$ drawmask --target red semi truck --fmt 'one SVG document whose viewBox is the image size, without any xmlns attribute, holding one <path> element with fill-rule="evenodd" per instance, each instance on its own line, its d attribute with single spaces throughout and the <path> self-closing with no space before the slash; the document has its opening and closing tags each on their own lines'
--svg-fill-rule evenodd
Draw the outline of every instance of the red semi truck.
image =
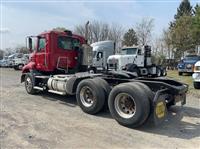
<svg viewBox="0 0 200 149">
<path fill-rule="evenodd" d="M 49 31 L 36 36 L 29 36 L 27 39 L 28 46 L 32 53 L 30 61 L 27 65 L 23 67 L 21 78 L 21 82 L 25 82 L 25 88 L 28 94 L 35 94 L 39 92 L 46 91 L 62 95 L 70 94 L 71 95 L 75 95 L 78 104 L 83 111 L 90 114 L 95 114 L 101 111 L 104 107 L 108 106 L 110 113 L 115 120 L 122 125 L 132 127 L 137 127 L 145 123 L 149 119 L 153 119 L 155 123 L 159 123 L 165 119 L 167 115 L 167 107 L 175 104 L 180 101 L 182 105 L 186 103 L 186 93 L 188 89 L 187 85 L 173 80 L 156 78 L 142 78 L 138 77 L 133 73 L 125 71 L 107 71 L 97 74 L 91 73 L 86 70 L 92 63 L 92 50 L 90 46 L 88 46 L 86 40 L 82 37 L 74 34 L 70 31 L 65 31 L 61 32 L 55 31 Z M 33 44 L 33 38 L 36 40 L 35 44 Z"/>
</svg>

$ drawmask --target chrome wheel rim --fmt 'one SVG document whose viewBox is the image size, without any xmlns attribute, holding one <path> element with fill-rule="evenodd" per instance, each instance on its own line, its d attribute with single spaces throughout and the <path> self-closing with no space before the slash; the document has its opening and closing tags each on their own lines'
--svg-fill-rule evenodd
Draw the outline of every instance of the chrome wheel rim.
<svg viewBox="0 0 200 149">
<path fill-rule="evenodd" d="M 30 92 L 32 88 L 32 82 L 30 78 L 31 77 L 27 77 L 25 84 L 26 86 L 27 91 Z"/>
<path fill-rule="evenodd" d="M 133 97 L 126 93 L 122 93 L 118 94 L 115 98 L 114 105 L 117 113 L 122 117 L 126 119 L 130 118 L 134 116 L 136 111 L 136 106 L 135 101 Z"/>
<path fill-rule="evenodd" d="M 96 99 L 95 100 L 95 96 L 94 96 L 91 88 L 87 86 L 84 86 L 80 91 L 80 99 L 82 103 L 85 107 L 91 107 Z"/>
</svg>

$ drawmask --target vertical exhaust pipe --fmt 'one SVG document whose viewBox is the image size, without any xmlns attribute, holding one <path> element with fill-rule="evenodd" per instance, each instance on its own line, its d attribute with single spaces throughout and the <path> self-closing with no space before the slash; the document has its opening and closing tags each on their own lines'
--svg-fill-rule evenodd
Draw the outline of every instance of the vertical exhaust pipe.
<svg viewBox="0 0 200 149">
<path fill-rule="evenodd" d="M 85 37 L 87 43 L 88 41 L 88 37 L 89 25 L 89 21 L 87 21 L 87 23 L 85 25 Z"/>
</svg>

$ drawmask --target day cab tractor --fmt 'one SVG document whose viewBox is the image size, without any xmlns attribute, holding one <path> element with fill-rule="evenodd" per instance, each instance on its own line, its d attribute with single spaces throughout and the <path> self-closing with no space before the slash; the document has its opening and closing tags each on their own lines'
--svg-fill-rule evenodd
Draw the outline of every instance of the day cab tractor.
<svg viewBox="0 0 200 149">
<path fill-rule="evenodd" d="M 78 104 L 83 111 L 89 114 L 96 114 L 107 107 L 115 120 L 122 125 L 129 127 L 138 127 L 145 123 L 152 118 L 157 125 L 167 117 L 167 107 L 175 104 L 180 101 L 182 105 L 186 103 L 186 93 L 188 89 L 187 85 L 181 83 L 173 80 L 157 78 L 141 78 L 134 75 L 136 74 L 126 71 L 105 71 L 101 73 L 91 73 L 90 71 L 86 71 L 87 66 L 91 66 L 92 55 L 91 49 L 87 44 L 86 40 L 82 37 L 74 34 L 70 31 L 61 32 L 55 31 L 49 31 L 34 37 L 35 39 L 35 44 L 33 44 L 33 36 L 27 37 L 28 46 L 32 52 L 30 60 L 28 64 L 24 66 L 22 71 L 21 82 L 25 82 L 25 88 L 28 94 L 36 94 L 39 92 L 49 92 L 62 95 L 75 95 Z M 35 47 L 34 52 L 32 47 Z"/>
<path fill-rule="evenodd" d="M 199 61 L 200 61 L 200 56 L 196 55 L 186 55 L 188 56 L 184 56 L 186 57 L 180 61 L 177 66 L 178 68 L 178 73 L 180 76 L 184 74 L 182 73 L 186 73 L 193 74 L 194 72 L 195 63 Z"/>
<path fill-rule="evenodd" d="M 195 89 L 200 89 L 200 60 L 196 62 L 194 66 L 194 72 L 192 76 L 193 78 L 193 85 Z"/>
<path fill-rule="evenodd" d="M 93 55 L 92 66 L 91 64 L 90 69 L 94 71 L 95 72 L 99 72 L 103 70 L 106 70 L 107 68 L 107 61 L 108 57 L 115 54 L 115 42 L 111 40 L 104 40 L 106 41 L 101 41 L 93 43 L 90 46 L 92 47 Z"/>
<path fill-rule="evenodd" d="M 152 62 L 151 47 L 147 45 L 142 47 L 138 46 L 124 47 L 122 48 L 120 53 L 118 54 L 113 55 L 109 56 L 107 61 L 109 70 L 110 69 L 121 70 L 125 70 L 136 73 L 138 76 L 149 77 L 157 77 L 166 76 L 166 69 L 163 67 L 162 66 L 153 64 Z"/>
</svg>

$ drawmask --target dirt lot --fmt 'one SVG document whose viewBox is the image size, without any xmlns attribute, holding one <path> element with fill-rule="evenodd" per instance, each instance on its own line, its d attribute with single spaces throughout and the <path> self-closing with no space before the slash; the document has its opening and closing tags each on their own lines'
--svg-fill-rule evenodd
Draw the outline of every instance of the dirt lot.
<svg viewBox="0 0 200 149">
<path fill-rule="evenodd" d="M 183 107 L 179 106 L 171 107 L 168 118 L 162 125 L 157 126 L 149 125 L 145 125 L 138 129 L 132 129 L 121 126 L 110 116 L 109 112 L 104 112 L 94 116 L 83 113 L 77 105 L 74 97 L 66 97 L 50 94 L 42 94 L 35 96 L 29 95 L 25 92 L 24 85 L 20 83 L 20 72 L 10 69 L 0 68 L 0 78 L 1 82 L 0 91 L 0 101 L 1 105 L 0 120 L 0 148 L 26 148 L 24 149 L 31 148 L 80 148 L 171 148 L 200 148 L 200 97 L 189 95 L 187 97 L 187 104 Z"/>
</svg>

